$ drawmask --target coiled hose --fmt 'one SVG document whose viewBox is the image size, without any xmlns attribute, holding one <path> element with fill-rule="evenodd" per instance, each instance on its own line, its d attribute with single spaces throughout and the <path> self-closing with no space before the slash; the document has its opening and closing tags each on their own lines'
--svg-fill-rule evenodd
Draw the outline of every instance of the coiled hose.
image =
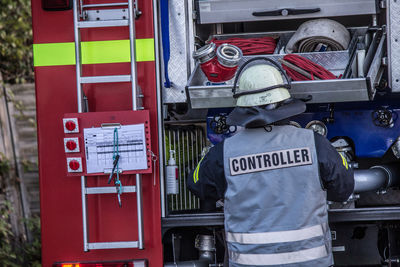
<svg viewBox="0 0 400 267">
<path fill-rule="evenodd" d="M 286 53 L 298 53 L 315 52 L 334 51 L 338 51 L 347 49 L 350 42 L 351 36 L 345 26 L 331 19 L 316 19 L 302 23 L 295 33 L 290 39 L 285 48 Z"/>
<path fill-rule="evenodd" d="M 338 79 L 335 75 L 320 65 L 317 64 L 312 61 L 298 55 L 290 54 L 283 57 L 281 61 L 283 68 L 286 72 L 294 81 L 313 80 L 317 80 L 322 79 L 320 80 Z"/>
<path fill-rule="evenodd" d="M 242 51 L 244 55 L 254 55 L 269 54 L 273 54 L 275 50 L 277 43 L 275 39 L 271 37 L 261 37 L 259 38 L 231 38 L 223 40 L 212 39 L 211 42 L 215 43 L 217 47 L 225 43 L 233 45 L 239 47 Z"/>
</svg>

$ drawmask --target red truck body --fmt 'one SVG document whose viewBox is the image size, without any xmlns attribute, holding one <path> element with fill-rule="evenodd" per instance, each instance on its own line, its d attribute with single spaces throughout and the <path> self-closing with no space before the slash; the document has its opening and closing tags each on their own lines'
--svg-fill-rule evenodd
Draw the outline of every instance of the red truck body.
<svg viewBox="0 0 400 267">
<path fill-rule="evenodd" d="M 153 185 L 153 174 L 145 174 L 142 178 L 144 241 L 145 247 L 142 251 L 136 248 L 122 249 L 103 249 L 84 252 L 83 241 L 81 181 L 79 176 L 68 176 L 64 142 L 63 115 L 69 113 L 76 113 L 78 109 L 77 103 L 76 74 L 74 50 L 74 33 L 73 10 L 55 11 L 47 11 L 43 9 L 41 0 L 32 0 L 32 6 L 37 112 L 39 155 L 42 240 L 42 254 L 43 266 L 51 266 L 56 262 L 118 261 L 130 259 L 147 259 L 149 266 L 162 266 L 162 255 L 160 209 L 160 193 L 158 175 L 158 162 L 154 171 L 156 185 Z M 138 239 L 137 226 L 136 194 L 122 194 L 122 209 L 118 205 L 116 194 L 94 195 L 87 197 L 88 231 L 90 242 L 127 241 Z M 89 100 L 89 112 L 118 111 L 132 110 L 131 83 L 101 83 L 82 86 L 84 91 Z M 150 136 L 157 137 L 157 110 L 154 51 L 154 45 L 153 50 L 147 46 L 147 56 L 137 61 L 137 77 L 144 96 L 143 101 L 144 109 L 150 111 Z M 104 63 L 101 59 L 102 55 L 96 55 L 101 58 L 92 64 L 83 64 L 83 76 L 130 74 L 130 63 L 123 60 L 115 60 L 111 63 Z M 82 42 L 122 40 L 129 40 L 128 27 L 81 29 Z M 136 38 L 151 44 L 154 40 L 152 1 L 140 1 L 142 14 L 136 21 Z M 107 186 L 108 175 L 87 177 L 87 186 Z M 121 175 L 122 185 L 135 185 L 135 175 Z M 151 146 L 154 153 L 158 156 L 158 138 L 151 138 Z M 141 54 L 140 47 L 137 47 L 137 59 Z"/>
</svg>

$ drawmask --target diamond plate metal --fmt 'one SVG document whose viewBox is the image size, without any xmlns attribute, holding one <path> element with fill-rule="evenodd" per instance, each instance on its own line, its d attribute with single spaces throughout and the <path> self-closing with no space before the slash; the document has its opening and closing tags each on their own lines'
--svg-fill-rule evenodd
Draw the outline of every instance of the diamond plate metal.
<svg viewBox="0 0 400 267">
<path fill-rule="evenodd" d="M 387 10 L 388 14 L 388 42 L 387 40 L 388 48 L 388 55 L 389 63 L 388 67 L 389 73 L 389 87 L 391 87 L 393 92 L 400 92 L 400 2 L 396 0 L 388 0 L 389 5 Z"/>
<path fill-rule="evenodd" d="M 337 51 L 335 52 L 309 53 L 300 53 L 300 55 L 322 66 L 330 71 L 336 75 L 344 74 L 343 73 L 350 59 L 348 51 Z M 206 85 L 208 81 L 207 78 L 201 70 L 198 64 L 193 74 L 189 79 L 188 85 L 189 87 L 196 86 L 201 86 Z M 265 57 L 269 58 L 277 62 L 285 56 L 283 55 L 265 55 Z M 253 58 L 259 56 L 245 56 L 238 65 L 241 65 Z M 233 85 L 233 79 L 225 83 L 227 84 Z M 260 63 L 255 61 L 254 64 Z"/>
<path fill-rule="evenodd" d="M 319 81 L 309 81 L 293 82 L 291 93 L 294 97 L 301 98 L 306 98 L 311 94 L 314 98 L 308 103 L 323 103 L 336 102 L 359 101 L 365 101 L 369 99 L 366 78 L 357 78 L 355 79 L 323 80 Z M 188 91 L 192 108 L 204 108 L 227 107 L 231 107 L 235 105 L 235 101 L 232 96 L 232 90 L 233 79 L 222 85 L 210 85 L 206 77 L 197 64 L 194 72 L 189 79 L 188 86 Z M 343 73 L 350 59 L 349 51 L 338 51 L 334 52 L 312 53 L 301 53 L 300 55 L 305 57 L 325 67 L 336 75 Z M 285 55 L 267 55 L 267 57 L 276 61 Z M 241 65 L 255 56 L 247 56 L 242 59 Z"/>
<path fill-rule="evenodd" d="M 369 100 L 369 96 L 367 88 L 367 83 L 366 78 L 356 78 L 354 79 L 324 80 L 314 81 L 300 81 L 292 83 L 292 87 L 290 92 L 293 97 L 298 98 L 308 98 L 308 96 L 312 95 L 312 100 L 307 103 L 325 103 L 340 102 L 363 101 Z M 209 86 L 189 86 L 188 91 L 190 98 L 191 107 L 195 109 L 200 108 L 214 108 L 231 107 L 235 106 L 235 100 L 232 96 L 232 84 L 225 84 L 227 85 Z"/>
<path fill-rule="evenodd" d="M 169 24 L 170 38 L 169 36 L 170 44 L 170 58 L 168 66 L 169 79 L 174 85 L 170 88 L 164 88 L 163 97 L 164 95 L 164 103 L 173 103 L 186 102 L 185 87 L 189 76 L 188 63 L 189 57 L 187 39 L 188 25 L 186 19 L 187 15 L 185 3 L 187 1 L 181 0 L 169 0 Z"/>
</svg>

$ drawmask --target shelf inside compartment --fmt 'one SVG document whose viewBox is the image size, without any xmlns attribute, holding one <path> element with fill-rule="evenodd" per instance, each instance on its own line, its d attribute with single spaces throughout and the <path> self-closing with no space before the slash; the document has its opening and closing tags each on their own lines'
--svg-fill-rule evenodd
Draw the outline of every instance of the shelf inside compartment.
<svg viewBox="0 0 400 267">
<path fill-rule="evenodd" d="M 297 81 L 293 82 L 290 92 L 293 97 L 303 99 L 313 98 L 307 103 L 325 103 L 336 102 L 367 101 L 372 99 L 375 91 L 375 87 L 379 80 L 382 73 L 381 63 L 384 49 L 385 36 L 379 32 L 369 33 L 367 28 L 361 28 L 350 29 L 352 36 L 348 49 L 341 51 L 316 52 L 310 53 L 297 53 L 302 56 L 322 66 L 330 71 L 338 77 L 342 74 L 341 78 L 330 80 Z M 214 84 L 209 82 L 198 64 L 197 64 L 189 79 L 186 87 L 188 96 L 192 108 L 212 108 L 231 107 L 235 106 L 235 100 L 232 96 L 233 79 L 221 84 Z M 276 61 L 284 57 L 283 49 L 290 37 L 295 32 L 278 32 L 276 33 L 240 34 L 234 35 L 218 35 L 213 37 L 221 40 L 233 37 L 242 37 L 279 36 L 279 40 L 274 54 L 267 55 L 245 56 L 239 64 L 240 65 L 252 58 L 262 56 L 267 57 Z M 365 35 L 368 33 L 371 39 L 365 49 L 365 73 L 357 74 L 357 54 L 360 49 L 359 42 L 365 42 Z"/>
</svg>

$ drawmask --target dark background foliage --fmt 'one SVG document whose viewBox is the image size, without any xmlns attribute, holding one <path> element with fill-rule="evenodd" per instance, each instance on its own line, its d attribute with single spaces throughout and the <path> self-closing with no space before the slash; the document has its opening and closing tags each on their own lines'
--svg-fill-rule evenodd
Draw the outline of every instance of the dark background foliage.
<svg viewBox="0 0 400 267">
<path fill-rule="evenodd" d="M 31 82 L 33 81 L 33 70 L 32 41 L 31 13 L 30 0 L 0 0 L 0 71 L 2 74 L 4 82 L 12 84 L 18 83 Z"/>
<path fill-rule="evenodd" d="M 3 80 L 0 84 L 3 88 L 4 84 L 9 84 L 32 83 L 34 79 L 33 70 L 32 41 L 31 9 L 30 4 L 30 0 L 0 0 L 0 74 Z M 0 266 L 31 266 L 36 267 L 41 265 L 40 219 L 37 217 L 27 219 L 21 218 L 20 219 L 30 233 L 30 241 L 25 235 L 21 236 L 17 236 L 13 233 L 9 215 L 13 213 L 14 208 L 10 202 L 6 200 L 5 202 L 0 202 Z M 5 185 L 7 181 L 18 181 L 9 160 L 0 152 L 0 194 L 5 195 Z"/>
</svg>

